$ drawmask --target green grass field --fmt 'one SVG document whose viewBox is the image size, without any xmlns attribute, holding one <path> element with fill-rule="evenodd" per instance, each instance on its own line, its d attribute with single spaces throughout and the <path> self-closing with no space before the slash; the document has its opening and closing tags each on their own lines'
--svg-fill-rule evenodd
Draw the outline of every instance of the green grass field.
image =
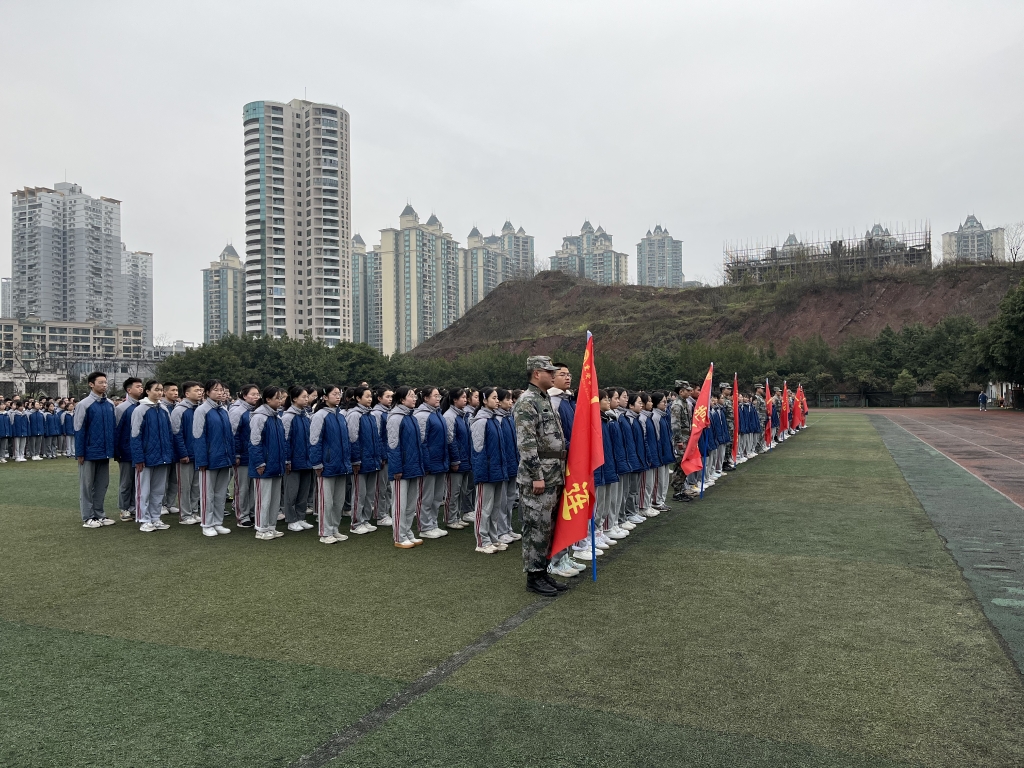
<svg viewBox="0 0 1024 768">
<path fill-rule="evenodd" d="M 341 755 L 331 766 L 509 766 L 1014 766 L 1024 764 L 1024 688 L 956 567 L 869 421 L 858 414 L 828 414 L 774 452 L 742 466 L 696 504 L 684 505 L 639 527 L 593 583 L 582 582 Z M 325 548 L 308 532 L 260 543 L 248 531 L 206 540 L 194 526 L 141 535 L 132 524 L 87 531 L 78 522 L 75 466 L 64 460 L 0 466 L 0 530 L 4 533 L 0 574 L 0 766 L 285 766 L 350 725 L 438 663 L 531 603 L 515 549 L 489 558 L 474 554 L 468 529 L 408 552 L 392 548 L 386 530 Z"/>
</svg>

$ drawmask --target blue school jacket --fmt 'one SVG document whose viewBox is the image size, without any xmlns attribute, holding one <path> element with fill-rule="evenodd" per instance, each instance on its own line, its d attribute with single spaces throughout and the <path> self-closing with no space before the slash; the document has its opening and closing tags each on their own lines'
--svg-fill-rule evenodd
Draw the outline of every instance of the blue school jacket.
<svg viewBox="0 0 1024 768">
<path fill-rule="evenodd" d="M 653 417 L 653 413 L 645 411 L 638 419 L 644 432 L 645 443 L 646 461 L 648 469 L 655 469 L 661 465 L 660 448 L 657 436 L 657 431 L 654 424 Z"/>
<path fill-rule="evenodd" d="M 75 436 L 75 448 L 76 458 L 82 457 L 89 461 L 106 461 L 115 456 L 116 441 L 115 436 L 115 416 L 113 404 L 105 397 L 100 398 L 91 392 L 88 396 L 77 404 L 74 412 L 73 425 Z"/>
<path fill-rule="evenodd" d="M 619 481 L 616 465 L 615 452 L 612 439 L 612 430 L 615 423 L 614 417 L 601 413 L 602 440 L 605 462 L 599 467 L 594 470 L 595 486 L 609 485 Z"/>
<path fill-rule="evenodd" d="M 161 405 L 152 403 L 147 399 L 142 399 L 132 413 L 130 442 L 132 454 L 132 462 L 135 464 L 144 463 L 147 468 L 174 463 L 175 457 L 169 415 Z"/>
<path fill-rule="evenodd" d="M 499 409 L 497 415 L 503 441 L 502 445 L 505 463 L 506 475 L 506 480 L 515 480 L 518 474 L 519 456 L 517 442 L 515 422 L 511 412 Z"/>
<path fill-rule="evenodd" d="M 235 461 L 234 439 L 227 410 L 223 406 L 208 398 L 194 409 L 192 424 L 193 448 L 197 467 L 215 470 L 233 466 Z"/>
<path fill-rule="evenodd" d="M 46 436 L 54 437 L 62 434 L 62 426 L 60 420 L 60 415 L 58 412 L 50 413 L 44 413 L 45 425 L 45 432 Z"/>
<path fill-rule="evenodd" d="M 464 414 L 453 406 L 448 409 L 443 416 L 447 429 L 447 434 L 449 446 L 449 455 L 452 464 L 458 463 L 458 467 L 451 471 L 468 472 L 472 470 L 472 448 L 469 423 Z"/>
<path fill-rule="evenodd" d="M 250 478 L 270 478 L 284 475 L 289 458 L 289 442 L 285 436 L 282 422 L 276 411 L 264 404 L 255 409 L 250 416 L 249 422 L 250 432 L 248 473 Z M 264 466 L 264 472 L 261 476 L 256 470 Z"/>
<path fill-rule="evenodd" d="M 132 462 L 131 441 L 131 417 L 139 402 L 131 397 L 127 396 L 115 409 L 115 459 L 120 462 Z"/>
<path fill-rule="evenodd" d="M 29 432 L 30 436 L 41 436 L 46 434 L 45 427 L 45 417 L 42 411 L 34 409 L 29 414 Z"/>
<path fill-rule="evenodd" d="M 299 471 L 311 469 L 313 465 L 310 460 L 309 450 L 310 444 L 310 419 L 304 410 L 298 408 L 293 405 L 287 409 L 281 417 L 282 425 L 290 447 L 290 459 L 292 471 Z"/>
<path fill-rule="evenodd" d="M 421 441 L 421 451 L 424 470 L 426 474 L 442 474 L 449 471 L 451 461 L 449 455 L 447 436 L 447 427 L 437 408 L 432 407 L 424 403 L 417 407 L 413 414 L 419 426 Z"/>
<path fill-rule="evenodd" d="M 414 479 L 424 476 L 424 471 L 420 427 L 411 410 L 405 406 L 400 404 L 391 409 L 386 424 L 388 473 L 391 481 L 396 474 L 402 473 L 402 479 Z"/>
<path fill-rule="evenodd" d="M 193 425 L 196 405 L 186 398 L 176 404 L 170 416 L 172 431 L 175 447 L 176 459 L 180 461 L 187 457 L 191 462 L 195 462 L 195 455 L 193 429 Z"/>
<path fill-rule="evenodd" d="M 314 468 L 321 468 L 323 477 L 331 477 L 353 474 L 351 449 L 352 445 L 345 416 L 339 413 L 337 408 L 328 407 L 322 408 L 314 413 L 309 427 L 309 461 Z"/>
<path fill-rule="evenodd" d="M 15 411 L 12 422 L 12 436 L 17 437 L 25 437 L 29 436 L 29 414 L 24 411 Z"/>
<path fill-rule="evenodd" d="M 508 472 L 501 427 L 496 412 L 486 407 L 481 407 L 471 420 L 470 430 L 471 434 L 471 461 L 475 483 L 501 483 L 507 480 Z"/>
<path fill-rule="evenodd" d="M 367 474 L 378 471 L 382 467 L 384 450 L 376 418 L 372 415 L 370 409 L 364 406 L 357 404 L 344 413 L 351 452 L 351 461 L 353 465 L 359 464 L 360 468 L 359 474 Z"/>
</svg>

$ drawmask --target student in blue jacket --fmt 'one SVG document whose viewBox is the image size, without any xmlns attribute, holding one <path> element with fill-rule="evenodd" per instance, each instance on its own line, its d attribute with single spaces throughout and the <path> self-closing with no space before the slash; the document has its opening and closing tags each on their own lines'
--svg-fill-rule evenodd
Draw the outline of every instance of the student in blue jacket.
<svg viewBox="0 0 1024 768">
<path fill-rule="evenodd" d="M 192 430 L 196 469 L 200 472 L 200 516 L 203 535 L 209 537 L 230 534 L 230 529 L 223 525 L 227 490 L 231 469 L 236 463 L 234 439 L 227 410 L 225 405 L 230 396 L 229 389 L 219 380 L 214 379 L 205 383 L 204 388 L 206 399 L 194 410 Z"/>
<path fill-rule="evenodd" d="M 629 469 L 625 491 L 625 515 L 627 520 L 637 525 L 643 522 L 647 519 L 640 513 L 639 500 L 640 477 L 645 467 L 642 432 L 637 420 L 643 403 L 636 392 L 625 392 L 620 400 L 620 408 L 624 409 L 619 418 L 627 465 Z"/>
<path fill-rule="evenodd" d="M 652 421 L 655 427 L 658 444 L 659 456 L 659 465 L 657 471 L 657 490 L 655 496 L 655 508 L 661 511 L 668 511 L 666 500 L 670 479 L 670 469 L 674 462 L 670 418 L 667 408 L 669 402 L 667 393 L 659 391 L 652 394 Z"/>
<path fill-rule="evenodd" d="M 62 447 L 57 444 L 63 440 L 62 432 L 63 431 L 59 413 L 54 402 L 51 401 L 46 407 L 45 416 L 45 443 L 44 458 L 56 459 L 58 455 L 58 450 Z"/>
<path fill-rule="evenodd" d="M 135 472 L 130 446 L 131 416 L 143 394 L 143 381 L 136 377 L 129 377 L 122 384 L 125 394 L 124 400 L 115 407 L 115 459 L 118 463 L 119 473 L 118 505 L 121 521 L 126 522 L 134 520 L 136 515 Z"/>
<path fill-rule="evenodd" d="M 344 414 L 350 446 L 353 472 L 351 502 L 351 532 L 360 535 L 378 530 L 370 521 L 373 515 L 377 477 L 383 462 L 384 448 L 377 421 L 371 413 L 373 393 L 369 386 L 361 385 L 355 388 L 352 396 L 353 404 Z"/>
<path fill-rule="evenodd" d="M 508 546 L 498 547 L 500 532 L 498 517 L 503 515 L 504 489 L 507 478 L 507 467 L 501 428 L 496 417 L 500 402 L 499 389 L 485 386 L 480 392 L 481 405 L 471 420 L 471 459 L 475 482 L 476 503 L 474 529 L 476 541 L 476 553 L 491 554 Z"/>
<path fill-rule="evenodd" d="M 253 483 L 254 507 L 256 522 L 256 538 L 260 540 L 270 540 L 284 536 L 283 532 L 275 530 L 281 504 L 283 479 L 289 459 L 289 447 L 278 412 L 284 404 L 288 394 L 284 389 L 274 386 L 267 386 L 262 392 L 262 400 L 250 417 L 249 459 L 248 474 Z"/>
<path fill-rule="evenodd" d="M 14 456 L 15 462 L 26 462 L 27 445 L 29 434 L 29 418 L 24 401 L 17 401 L 15 409 L 12 414 L 11 419 L 11 432 L 14 443 Z"/>
<path fill-rule="evenodd" d="M 109 482 L 109 460 L 114 456 L 114 407 L 106 397 L 107 379 L 103 372 L 95 371 L 87 379 L 90 389 L 89 395 L 76 405 L 74 412 L 75 453 L 79 467 L 80 505 L 83 527 L 91 528 L 112 525 L 115 521 L 105 516 L 104 502 Z"/>
<path fill-rule="evenodd" d="M 348 536 L 339 532 L 342 519 L 347 486 L 352 477 L 353 469 L 350 439 L 346 422 L 339 408 L 342 397 L 342 390 L 331 384 L 323 389 L 324 395 L 312 417 L 309 434 L 309 458 L 315 470 L 317 487 L 316 500 L 320 542 L 328 545 L 347 540 Z"/>
<path fill-rule="evenodd" d="M 417 508 L 424 473 L 420 431 L 419 425 L 413 414 L 417 399 L 416 391 L 410 386 L 400 386 L 394 393 L 394 403 L 386 423 L 388 472 L 392 487 L 392 511 L 394 546 L 406 550 L 422 544 L 423 540 L 414 536 L 412 532 L 412 524 Z"/>
<path fill-rule="evenodd" d="M 136 473 L 136 520 L 140 525 L 140 532 L 151 532 L 171 527 L 161 522 L 160 514 L 167 483 L 167 475 L 175 457 L 169 415 L 163 405 L 159 402 L 163 394 L 162 383 L 150 379 L 143 387 L 145 396 L 133 411 L 131 417 L 130 445 Z"/>
<path fill-rule="evenodd" d="M 62 423 L 64 439 L 63 454 L 69 458 L 75 456 L 74 436 L 75 432 L 74 427 L 74 413 L 76 405 L 73 400 L 66 405 Z"/>
<path fill-rule="evenodd" d="M 193 426 L 195 410 L 203 400 L 203 387 L 198 381 L 184 381 L 181 387 L 184 395 L 175 405 L 171 413 L 170 419 L 175 448 L 178 497 L 172 502 L 179 508 L 179 525 L 193 525 L 201 522 L 200 509 L 200 488 L 201 474 L 197 471 L 194 445 Z"/>
<path fill-rule="evenodd" d="M 294 385 L 288 389 L 288 399 L 285 404 L 285 410 L 281 417 L 285 435 L 289 443 L 290 466 L 286 470 L 282 488 L 284 512 L 288 531 L 295 532 L 311 529 L 312 525 L 306 521 L 306 508 L 314 474 L 309 456 L 310 419 L 305 410 L 310 395 L 304 386 Z"/>
<path fill-rule="evenodd" d="M 234 472 L 233 504 L 237 528 L 254 528 L 254 497 L 252 492 L 253 484 L 248 475 L 248 451 L 250 431 L 249 425 L 252 412 L 260 401 L 261 396 L 258 386 L 254 384 L 247 384 L 240 388 L 237 399 L 228 407 L 229 418 L 233 433 L 236 457 L 236 466 Z"/>
<path fill-rule="evenodd" d="M 437 387 L 429 386 L 420 389 L 418 393 L 418 405 L 414 413 L 420 431 L 422 464 L 424 473 L 420 484 L 420 498 L 417 511 L 419 536 L 425 539 L 435 539 L 448 535 L 447 531 L 438 527 L 438 516 L 451 463 L 447 439 L 447 429 L 439 409 L 441 396 Z"/>
<path fill-rule="evenodd" d="M 499 404 L 496 414 L 501 433 L 506 472 L 506 478 L 504 489 L 503 507 L 501 513 L 497 518 L 499 533 L 497 547 L 502 544 L 506 546 L 523 537 L 512 529 L 512 515 L 519 498 L 516 480 L 519 461 L 515 423 L 512 415 L 513 399 L 510 391 L 498 388 Z"/>
<path fill-rule="evenodd" d="M 9 411 L 7 402 L 0 401 L 0 463 L 7 463 L 8 452 L 13 428 L 12 419 L 12 415 Z"/>
<path fill-rule="evenodd" d="M 655 431 L 652 424 L 653 403 L 649 393 L 643 392 L 639 394 L 642 405 L 637 421 L 641 428 L 644 445 L 644 469 L 641 475 L 641 481 L 639 499 L 639 505 L 642 512 L 646 517 L 654 517 L 660 513 L 654 509 L 654 496 L 656 489 L 657 470 L 660 454 Z"/>
<path fill-rule="evenodd" d="M 452 469 L 447 476 L 444 500 L 445 508 L 445 521 L 447 529 L 463 529 L 469 524 L 462 519 L 467 505 L 467 497 L 473 496 L 470 429 L 465 413 L 468 403 L 468 394 L 464 388 L 454 388 L 445 395 L 440 408 L 446 427 L 446 432 Z"/>
<path fill-rule="evenodd" d="M 28 452 L 33 461 L 42 460 L 42 456 L 43 438 L 45 434 L 45 418 L 43 414 L 41 401 L 33 401 L 32 407 L 29 413 L 29 447 Z"/>
<path fill-rule="evenodd" d="M 391 483 L 388 474 L 386 422 L 390 411 L 394 394 L 390 387 L 382 384 L 374 393 L 374 398 L 371 410 L 371 414 L 378 428 L 381 442 L 382 458 L 381 468 L 378 473 L 374 499 L 374 519 L 377 526 L 391 526 L 393 522 L 391 515 L 392 507 Z"/>
</svg>

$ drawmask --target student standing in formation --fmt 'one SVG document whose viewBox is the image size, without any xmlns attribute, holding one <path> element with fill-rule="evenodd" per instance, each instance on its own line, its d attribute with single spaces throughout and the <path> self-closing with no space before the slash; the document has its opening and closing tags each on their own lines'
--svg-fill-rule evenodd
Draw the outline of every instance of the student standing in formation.
<svg viewBox="0 0 1024 768">
<path fill-rule="evenodd" d="M 260 400 L 259 388 L 254 384 L 246 384 L 239 390 L 237 399 L 229 406 L 228 413 L 234 439 L 236 458 L 234 477 L 233 502 L 237 528 L 254 528 L 254 507 L 253 484 L 249 477 L 248 468 L 248 457 L 251 415 Z"/>
<path fill-rule="evenodd" d="M 496 415 L 500 403 L 499 390 L 493 387 L 485 387 L 480 392 L 481 406 L 473 417 L 471 423 L 471 460 L 473 468 L 476 501 L 474 527 L 477 553 L 490 554 L 508 547 L 500 542 L 500 528 L 498 518 L 502 515 L 507 474 L 507 464 L 503 449 L 504 443 Z"/>
<path fill-rule="evenodd" d="M 205 384 L 206 399 L 195 409 L 192 428 L 196 467 L 200 474 L 200 515 L 203 535 L 209 537 L 230 534 L 230 529 L 223 525 L 227 490 L 231 469 L 235 463 L 234 440 L 225 404 L 229 397 L 229 391 L 220 380 L 213 379 Z"/>
<path fill-rule="evenodd" d="M 288 391 L 289 398 L 281 418 L 286 439 L 289 443 L 290 465 L 283 480 L 284 510 L 288 530 L 294 532 L 311 529 L 312 525 L 306 521 L 306 512 L 313 472 L 309 454 L 310 436 L 310 420 L 305 411 L 309 395 L 303 386 L 292 386 Z"/>
<path fill-rule="evenodd" d="M 391 483 L 388 476 L 386 423 L 393 399 L 393 392 L 388 386 L 379 386 L 374 394 L 374 401 L 371 411 L 371 415 L 374 419 L 381 440 L 382 460 L 380 471 L 378 472 L 374 499 L 374 511 L 376 526 L 392 526 L 391 512 L 392 504 Z"/>
<path fill-rule="evenodd" d="M 179 513 L 178 500 L 178 481 L 177 460 L 168 472 L 167 485 L 165 492 L 162 514 Z M 161 402 L 168 414 L 172 414 L 179 399 L 178 385 L 173 382 L 163 382 L 163 389 L 164 393 Z"/>
<path fill-rule="evenodd" d="M 176 505 L 179 511 L 179 524 L 190 525 L 200 523 L 200 482 L 201 476 L 197 471 L 193 432 L 194 412 L 203 399 L 203 387 L 198 381 L 186 381 L 181 385 L 185 395 L 175 406 L 171 413 L 170 420 L 177 461 L 174 471 L 177 476 L 177 494 Z"/>
<path fill-rule="evenodd" d="M 425 539 L 435 539 L 448 535 L 448 531 L 438 528 L 438 514 L 443 497 L 447 474 L 450 469 L 446 427 L 443 419 L 438 411 L 441 399 L 439 388 L 428 386 L 419 391 L 419 404 L 414 413 L 420 431 L 422 462 L 424 472 L 420 485 L 420 497 L 417 512 L 419 536 Z"/>
<path fill-rule="evenodd" d="M 654 493 L 656 489 L 657 469 L 660 453 L 656 436 L 652 421 L 653 407 L 653 401 L 648 393 L 644 392 L 639 394 L 642 405 L 637 421 L 640 425 L 644 444 L 644 470 L 641 474 L 640 495 L 639 505 L 642 512 L 646 517 L 654 517 L 660 513 L 654 509 Z"/>
<path fill-rule="evenodd" d="M 499 531 L 499 539 L 496 548 L 506 547 L 513 542 L 521 539 L 521 535 L 512 529 L 512 514 L 518 500 L 518 492 L 516 478 L 518 471 L 519 457 L 516 445 L 516 434 L 515 423 L 512 415 L 513 401 L 511 391 L 498 388 L 499 403 L 496 416 L 501 434 L 506 471 L 506 480 L 504 486 L 503 506 L 498 517 Z"/>
<path fill-rule="evenodd" d="M 150 380 L 144 386 L 145 397 L 139 401 L 131 416 L 130 444 L 136 475 L 135 481 L 136 495 L 135 501 L 136 522 L 140 524 L 139 530 L 146 533 L 171 527 L 160 520 L 161 508 L 166 487 L 166 476 L 175 457 L 169 415 L 160 402 L 163 391 L 161 382 Z"/>
<path fill-rule="evenodd" d="M 468 399 L 467 390 L 460 388 L 455 388 L 448 393 L 442 403 L 441 409 L 447 430 L 447 437 L 452 468 L 447 477 L 447 485 L 445 493 L 445 521 L 447 529 L 461 529 L 469 525 L 462 519 L 466 505 L 466 496 L 473 494 L 471 463 L 471 444 L 469 423 L 466 418 Z"/>
<path fill-rule="evenodd" d="M 91 393 L 76 406 L 74 420 L 75 454 L 79 467 L 80 491 L 80 508 L 84 528 L 96 528 L 112 525 L 115 521 L 105 516 L 104 502 L 109 482 L 109 461 L 114 456 L 115 436 L 114 408 L 106 397 L 107 380 L 103 372 L 90 373 L 88 380 Z"/>
<path fill-rule="evenodd" d="M 44 458 L 57 459 L 58 451 L 58 439 L 61 438 L 62 430 L 60 419 L 60 415 L 57 410 L 55 402 L 52 401 L 47 404 L 45 412 L 45 439 Z"/>
<path fill-rule="evenodd" d="M 0 401 L 0 463 L 7 463 L 8 449 L 9 443 L 12 436 L 13 424 L 12 414 L 8 411 L 8 405 L 5 401 Z"/>
<path fill-rule="evenodd" d="M 135 470 L 131 449 L 131 421 L 132 415 L 143 393 L 143 384 L 141 379 L 134 377 L 124 380 L 123 387 L 126 395 L 123 401 L 115 407 L 115 427 L 116 431 L 115 456 L 119 469 L 119 492 L 118 492 L 120 520 L 126 522 L 136 520 Z"/>
<path fill-rule="evenodd" d="M 673 455 L 671 429 L 667 410 L 668 400 L 666 393 L 662 392 L 656 392 L 651 395 L 653 409 L 652 414 L 652 422 L 655 429 L 658 449 L 658 463 L 656 481 L 656 490 L 654 498 L 654 509 L 663 512 L 670 511 L 665 502 L 669 485 L 670 469 L 673 463 Z"/>
<path fill-rule="evenodd" d="M 261 402 L 250 416 L 249 475 L 253 482 L 254 506 L 256 521 L 256 539 L 269 540 L 281 537 L 283 533 L 276 530 L 276 524 L 281 504 L 282 492 L 282 479 L 288 465 L 288 444 L 278 412 L 284 404 L 287 394 L 285 390 L 275 386 L 270 386 L 263 389 Z"/>
<path fill-rule="evenodd" d="M 345 414 L 353 474 L 353 490 L 351 500 L 351 532 L 360 535 L 378 530 L 371 522 L 374 511 L 378 474 L 381 467 L 384 448 L 377 422 L 371 414 L 373 394 L 369 386 L 361 385 L 354 389 L 352 406 Z"/>
<path fill-rule="evenodd" d="M 43 442 L 45 434 L 45 418 L 43 414 L 41 401 L 34 401 L 32 409 L 29 414 L 30 438 L 30 447 L 29 452 L 33 461 L 42 460 L 42 454 Z"/>
<path fill-rule="evenodd" d="M 25 403 L 17 400 L 15 409 L 12 414 L 11 419 L 11 432 L 14 443 L 14 452 L 15 462 L 26 462 L 26 458 L 27 444 L 29 436 L 29 418 L 25 408 Z"/>
<path fill-rule="evenodd" d="M 412 525 L 420 495 L 420 486 L 424 474 L 420 430 L 419 425 L 413 413 L 417 398 L 415 390 L 408 386 L 399 386 L 394 395 L 395 404 L 391 409 L 386 424 L 388 468 L 389 478 L 392 483 L 392 511 L 394 544 L 396 548 L 408 549 L 422 544 L 423 540 L 414 536 L 412 532 Z"/>
<path fill-rule="evenodd" d="M 339 532 L 342 518 L 347 485 L 353 473 L 351 450 L 352 443 L 347 425 L 339 410 L 343 392 L 336 386 L 330 385 L 324 388 L 324 398 L 318 405 L 311 422 L 309 433 L 309 457 L 315 471 L 317 487 L 316 497 L 320 544 L 331 544 L 347 540 L 348 536 Z"/>
<path fill-rule="evenodd" d="M 75 457 L 75 448 L 74 437 L 75 433 L 74 422 L 74 415 L 77 405 L 72 401 L 67 404 L 63 422 L 63 433 L 65 437 L 65 445 L 64 452 L 67 457 Z"/>
</svg>

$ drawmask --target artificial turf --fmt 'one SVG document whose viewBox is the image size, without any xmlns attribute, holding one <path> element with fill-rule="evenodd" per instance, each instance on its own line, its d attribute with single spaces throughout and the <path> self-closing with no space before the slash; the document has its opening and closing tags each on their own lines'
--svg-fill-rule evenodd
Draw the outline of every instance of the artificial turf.
<svg viewBox="0 0 1024 768">
<path fill-rule="evenodd" d="M 811 429 L 720 481 L 703 502 L 682 506 L 642 525 L 599 570 L 599 579 L 561 597 L 341 756 L 338 765 L 685 765 L 714 766 L 1023 765 L 1024 689 L 958 571 L 872 425 L 860 414 L 839 414 L 813 420 Z M 0 722 L 4 722 L 1 765 L 282 765 L 299 757 L 437 663 L 529 603 L 515 550 L 491 557 L 474 555 L 467 530 L 406 553 L 390 547 L 386 530 L 330 547 L 317 544 L 311 532 L 258 543 L 248 531 L 206 541 L 194 526 L 141 535 L 131 524 L 86 531 L 77 523 L 75 469 L 71 461 L 0 466 L 0 524 L 5 540 L 0 580 Z"/>
</svg>

